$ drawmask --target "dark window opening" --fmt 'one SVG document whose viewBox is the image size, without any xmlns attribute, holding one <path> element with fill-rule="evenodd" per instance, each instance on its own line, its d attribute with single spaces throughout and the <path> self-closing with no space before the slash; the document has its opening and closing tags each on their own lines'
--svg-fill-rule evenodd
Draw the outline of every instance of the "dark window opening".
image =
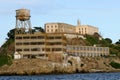
<svg viewBox="0 0 120 80">
<path fill-rule="evenodd" d="M 29 36 L 25 36 L 25 37 L 22 38 L 24 39 L 29 39 Z"/>
<path fill-rule="evenodd" d="M 22 39 L 22 37 L 16 37 L 16 39 Z"/>
<path fill-rule="evenodd" d="M 34 36 L 31 36 L 31 39 L 36 39 L 38 37 Z"/>
<path fill-rule="evenodd" d="M 18 50 L 18 52 L 23 50 L 21 49 L 16 49 L 17 52 Z"/>
</svg>

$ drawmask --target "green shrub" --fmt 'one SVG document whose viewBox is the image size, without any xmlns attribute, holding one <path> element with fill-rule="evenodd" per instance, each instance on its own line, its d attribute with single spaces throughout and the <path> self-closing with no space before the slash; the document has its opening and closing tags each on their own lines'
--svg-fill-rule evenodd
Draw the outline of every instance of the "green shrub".
<svg viewBox="0 0 120 80">
<path fill-rule="evenodd" d="M 120 69 L 120 64 L 113 61 L 109 64 L 114 68 L 119 69 Z"/>
<path fill-rule="evenodd" d="M 11 57 L 10 57 L 6 55 L 1 55 L 0 58 L 0 66 L 6 65 L 4 64 L 11 65 L 12 64 L 12 60 Z"/>
<path fill-rule="evenodd" d="M 86 40 L 92 45 L 100 43 L 99 42 L 99 40 L 95 37 L 94 36 L 86 35 Z"/>
</svg>

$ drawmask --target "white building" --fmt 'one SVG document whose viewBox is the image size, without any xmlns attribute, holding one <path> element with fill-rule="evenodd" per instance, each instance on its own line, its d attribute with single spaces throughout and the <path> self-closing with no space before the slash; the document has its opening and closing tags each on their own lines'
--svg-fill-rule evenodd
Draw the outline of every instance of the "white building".
<svg viewBox="0 0 120 80">
<path fill-rule="evenodd" d="M 95 33 L 99 33 L 99 32 L 98 28 L 90 25 L 81 25 L 79 21 L 77 22 L 77 26 L 69 25 L 71 24 L 61 23 L 46 23 L 44 27 L 47 34 L 48 33 L 77 33 L 83 35 L 88 34 L 89 35 L 93 35 Z"/>
<path fill-rule="evenodd" d="M 75 26 L 69 24 L 63 23 L 46 23 L 44 27 L 45 27 L 46 34 L 47 33 L 76 33 L 76 31 Z"/>
<path fill-rule="evenodd" d="M 76 28 L 76 33 L 78 33 L 83 35 L 88 34 L 89 35 L 93 35 L 95 33 L 99 33 L 99 32 L 98 28 L 90 25 L 81 25 L 79 21 L 78 22 Z"/>
<path fill-rule="evenodd" d="M 15 52 L 14 55 L 14 59 L 18 59 L 22 58 L 21 54 L 20 54 L 17 52 Z"/>
</svg>

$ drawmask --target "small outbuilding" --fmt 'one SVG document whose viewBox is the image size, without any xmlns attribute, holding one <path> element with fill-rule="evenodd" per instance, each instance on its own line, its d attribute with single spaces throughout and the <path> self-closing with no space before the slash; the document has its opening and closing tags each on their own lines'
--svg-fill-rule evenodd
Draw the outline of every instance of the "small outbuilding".
<svg viewBox="0 0 120 80">
<path fill-rule="evenodd" d="M 14 59 L 20 59 L 21 58 L 21 54 L 17 52 L 15 52 L 14 55 Z"/>
</svg>

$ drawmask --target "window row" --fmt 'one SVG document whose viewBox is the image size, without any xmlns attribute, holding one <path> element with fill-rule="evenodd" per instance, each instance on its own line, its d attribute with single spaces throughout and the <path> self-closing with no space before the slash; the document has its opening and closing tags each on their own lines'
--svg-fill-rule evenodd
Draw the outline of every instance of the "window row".
<svg viewBox="0 0 120 80">
<path fill-rule="evenodd" d="M 28 49 L 30 48 L 27 48 L 23 49 L 17 49 L 15 50 L 19 52 L 20 51 L 44 51 L 46 49 L 42 48 L 36 48 Z"/>
<path fill-rule="evenodd" d="M 47 32 L 58 32 L 58 29 L 47 29 Z"/>
<path fill-rule="evenodd" d="M 24 51 L 62 51 L 62 48 L 45 48 L 47 49 L 43 48 L 36 48 L 28 49 L 30 48 L 26 48 L 24 49 L 17 49 L 15 50 L 19 52 Z"/>
<path fill-rule="evenodd" d="M 87 32 L 88 31 L 82 32 L 84 31 L 79 31 L 80 34 L 86 34 Z"/>
<path fill-rule="evenodd" d="M 69 55 L 78 56 L 96 56 L 107 55 L 107 53 L 102 54 L 104 53 L 78 53 L 72 52 L 74 53 L 68 53 Z"/>
<path fill-rule="evenodd" d="M 79 28 L 79 30 L 86 30 L 86 28 Z"/>
<path fill-rule="evenodd" d="M 46 26 L 46 28 L 57 28 L 57 26 L 55 25 L 51 25 L 53 26 Z"/>
<path fill-rule="evenodd" d="M 16 43 L 16 45 L 44 45 L 46 43 L 44 42 L 23 42 L 25 43 L 18 42 L 20 43 Z"/>
<path fill-rule="evenodd" d="M 44 36 L 26 36 L 22 37 L 18 36 L 20 37 L 16 37 L 16 39 L 44 39 L 46 37 Z"/>
<path fill-rule="evenodd" d="M 93 47 L 67 47 L 69 51 L 70 50 L 78 50 L 91 51 L 109 51 L 109 49 L 107 48 Z"/>
<path fill-rule="evenodd" d="M 47 42 L 46 45 L 62 45 L 62 43 L 60 42 Z"/>
</svg>

